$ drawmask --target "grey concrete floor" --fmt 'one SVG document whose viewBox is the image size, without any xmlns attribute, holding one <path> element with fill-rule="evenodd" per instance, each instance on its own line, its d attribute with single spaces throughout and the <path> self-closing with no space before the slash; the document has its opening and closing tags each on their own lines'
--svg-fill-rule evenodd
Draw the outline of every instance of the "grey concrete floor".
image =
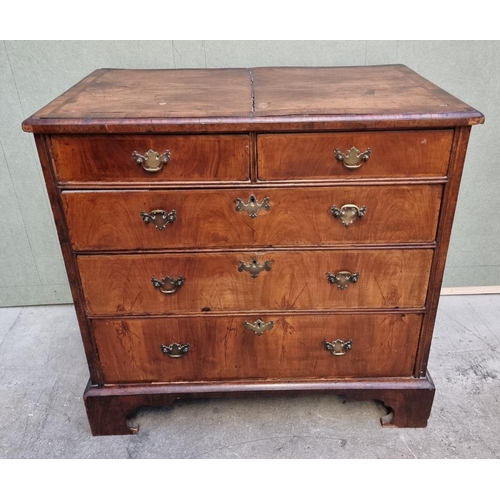
<svg viewBox="0 0 500 500">
<path fill-rule="evenodd" d="M 500 295 L 445 297 L 441 298 L 429 368 L 438 390 L 427 429 L 393 429 L 380 427 L 379 418 L 386 411 L 376 403 L 347 401 L 334 396 L 322 396 L 190 401 L 178 402 L 167 409 L 142 409 L 134 419 L 141 427 L 140 434 L 131 436 L 91 437 L 81 395 L 89 377 L 73 306 L 49 306 L 0 309 L 0 458 L 500 458 Z"/>
</svg>

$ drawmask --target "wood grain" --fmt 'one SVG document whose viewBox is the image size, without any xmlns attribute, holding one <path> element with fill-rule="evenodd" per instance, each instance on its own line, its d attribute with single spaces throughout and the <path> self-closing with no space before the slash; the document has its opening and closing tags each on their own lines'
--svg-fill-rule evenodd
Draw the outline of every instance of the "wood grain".
<svg viewBox="0 0 500 500">
<path fill-rule="evenodd" d="M 47 119 L 104 118 L 140 118 L 177 117 L 181 116 L 195 118 L 239 116 L 250 116 L 252 112 L 250 77 L 246 69 L 198 69 L 154 70 L 102 69 L 95 71 L 67 92 L 38 112 L 34 116 Z"/>
<path fill-rule="evenodd" d="M 311 188 L 307 189 L 284 189 L 194 190 L 63 192 L 62 199 L 73 248 L 77 251 L 96 250 L 178 249 L 293 246 L 316 245 L 432 242 L 435 238 L 442 189 L 441 185 L 423 186 Z M 355 204 L 359 207 L 366 206 L 366 215 L 345 228 L 339 218 L 332 217 L 331 207 L 335 205 L 339 208 L 347 204 Z M 140 213 L 159 209 L 167 212 L 176 211 L 176 220 L 160 232 L 150 223 L 145 225 Z M 261 204 L 264 198 L 269 198 L 270 211 L 262 210 L 252 219 L 247 212 L 235 210 L 238 197 L 246 203 L 253 194 Z"/>
<path fill-rule="evenodd" d="M 241 181 L 249 181 L 249 135 L 178 136 L 140 135 L 125 136 L 103 135 L 73 136 L 52 136 L 52 147 L 58 180 L 62 182 L 113 182 L 141 184 L 141 183 L 179 181 L 196 182 L 204 181 L 213 182 L 226 180 Z M 168 149 L 171 155 L 170 161 L 158 172 L 148 172 L 135 162 L 132 156 L 134 151 L 144 155 L 150 148 L 161 154 Z"/>
<path fill-rule="evenodd" d="M 102 384 L 101 370 L 94 338 L 91 331 L 85 311 L 83 290 L 76 262 L 76 256 L 72 251 L 69 241 L 67 224 L 63 212 L 60 194 L 56 186 L 54 171 L 52 167 L 50 145 L 46 137 L 36 134 L 34 138 L 41 165 L 49 199 L 60 244 L 72 296 L 74 306 L 92 383 L 97 384 Z"/>
<path fill-rule="evenodd" d="M 23 122 L 24 131 L 47 133 L 165 133 L 232 132 L 300 130 L 335 130 L 339 129 L 449 127 L 481 123 L 485 120 L 481 113 L 457 99 L 403 65 L 333 68 L 284 68 L 185 70 L 125 70 L 109 69 L 97 70 L 64 94 Z"/>
<path fill-rule="evenodd" d="M 23 129 L 34 132 L 70 282 L 91 376 L 84 400 L 94 435 L 125 434 L 138 431 L 125 423 L 128 416 L 141 405 L 164 405 L 180 398 L 327 393 L 344 395 L 353 399 L 381 399 L 395 414 L 382 418 L 383 425 L 425 427 L 432 405 L 435 389 L 426 369 L 459 184 L 471 125 L 484 122 L 483 115 L 402 65 L 378 67 L 321 68 L 258 68 L 254 70 L 98 70 L 24 122 Z M 171 162 L 156 174 L 145 172 L 132 158 L 133 150 L 143 154 L 149 149 L 171 151 Z M 335 147 L 345 152 L 352 147 L 373 150 L 370 159 L 360 169 L 348 170 L 334 158 Z M 368 213 L 347 229 L 331 216 L 331 205 L 365 205 Z M 263 211 L 254 219 L 234 210 L 236 197 L 246 202 L 251 195 L 270 198 L 271 211 Z M 144 224 L 140 211 L 177 210 L 177 220 L 162 232 Z M 326 272 L 360 272 L 359 280 L 342 291 L 327 281 Z M 344 356 L 335 358 L 321 346 L 322 340 L 353 339 L 353 349 Z M 187 278 L 175 294 L 163 295 L 150 281 L 168 276 Z M 190 342 L 190 352 L 179 360 L 163 355 L 159 345 Z M 241 261 L 248 263 L 254 258 L 271 265 L 256 278 L 238 270 Z M 274 321 L 274 328 L 257 337 L 242 324 L 254 320 Z"/>
<path fill-rule="evenodd" d="M 280 397 L 294 395 L 328 394 L 356 400 L 378 400 L 388 407 L 389 413 L 380 419 L 383 426 L 392 427 L 426 427 L 431 410 L 435 392 L 435 387 L 429 375 L 421 378 L 396 377 L 386 378 L 348 378 L 328 380 L 302 380 L 297 378 L 292 381 L 266 380 L 216 382 L 204 383 L 182 383 L 127 385 L 97 387 L 89 384 L 84 393 L 84 400 L 90 425 L 93 435 L 136 434 L 139 430 L 139 425 L 131 426 L 126 420 L 141 406 L 168 406 L 178 399 L 237 397 Z"/>
<path fill-rule="evenodd" d="M 471 107 L 449 94 L 403 65 L 315 68 L 256 68 L 252 70 L 255 96 L 255 116 L 307 115 L 359 115 L 382 114 L 386 115 L 417 114 L 435 114 L 473 111 Z"/>
<path fill-rule="evenodd" d="M 426 305 L 428 312 L 424 318 L 421 336 L 415 364 L 415 377 L 421 377 L 426 375 L 428 361 L 443 279 L 447 254 L 451 236 L 452 225 L 457 203 L 459 189 L 464 165 L 467 146 L 471 130 L 470 126 L 456 129 L 451 160 L 450 174 L 451 180 L 445 187 L 443 199 L 443 207 L 441 211 L 438 233 L 438 247 L 435 252 L 432 264 L 432 271 Z"/>
<path fill-rule="evenodd" d="M 124 256 L 78 256 L 78 263 L 86 298 L 87 310 L 90 314 L 154 314 L 208 311 L 256 311 L 269 309 L 284 310 L 317 309 L 334 310 L 340 308 L 384 308 L 423 307 L 425 300 L 433 250 L 364 250 L 358 251 L 300 251 L 193 254 L 130 255 Z M 328 283 L 326 273 L 339 271 L 360 272 L 360 280 L 343 291 Z M 186 278 L 184 285 L 174 294 L 163 294 L 152 286 L 151 278 L 161 279 L 166 275 L 176 278 L 181 275 Z M 247 272 L 238 272 L 240 260 L 248 264 L 254 256 L 261 264 L 267 260 L 271 261 L 271 271 L 264 271 L 255 279 Z"/>
<path fill-rule="evenodd" d="M 397 376 L 407 376 L 411 374 L 421 321 L 421 315 L 393 315 L 281 316 L 263 315 L 262 320 L 275 322 L 273 328 L 259 336 L 243 327 L 243 321 L 254 322 L 258 317 L 251 315 L 227 318 L 174 318 L 126 320 L 94 320 L 93 326 L 106 383 L 166 382 L 306 377 L 311 378 Z M 343 356 L 333 356 L 321 345 L 324 340 L 331 342 L 339 338 L 353 341 L 353 348 Z M 171 358 L 161 352 L 160 345 L 190 343 L 190 351 L 181 358 Z"/>
<path fill-rule="evenodd" d="M 292 180 L 337 178 L 352 179 L 390 177 L 446 176 L 453 137 L 453 130 L 428 130 L 418 131 L 358 132 L 312 134 L 258 134 L 258 164 L 259 180 Z M 372 150 L 370 158 L 359 168 L 351 171 L 335 158 L 335 148 L 345 152 L 354 146 L 362 152 L 369 148 Z"/>
</svg>

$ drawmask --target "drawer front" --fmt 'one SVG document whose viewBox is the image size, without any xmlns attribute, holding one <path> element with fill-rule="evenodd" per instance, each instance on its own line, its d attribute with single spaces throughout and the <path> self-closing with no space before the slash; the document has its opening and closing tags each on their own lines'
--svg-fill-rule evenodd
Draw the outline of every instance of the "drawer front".
<svg viewBox="0 0 500 500">
<path fill-rule="evenodd" d="M 249 137 L 245 135 L 177 136 L 153 135 L 140 135 L 136 136 L 114 135 L 61 136 L 52 136 L 52 148 L 58 180 L 62 182 L 127 183 L 225 181 L 249 181 Z M 168 149 L 170 158 L 167 163 L 160 162 L 167 156 L 161 157 L 158 164 L 151 155 L 141 166 L 133 156 L 134 151 L 145 157 L 150 148 L 161 155 Z M 154 169 L 158 171 L 148 171 L 144 168 Z"/>
<path fill-rule="evenodd" d="M 338 187 L 333 188 L 225 190 L 77 192 L 64 193 L 62 197 L 72 245 L 75 250 L 116 250 L 237 247 L 260 246 L 330 245 L 352 243 L 386 243 L 431 242 L 435 239 L 442 189 L 440 185 L 418 186 Z M 267 197 L 269 201 L 265 209 L 262 203 Z M 255 204 L 263 207 L 255 213 Z M 350 206 L 355 204 L 359 210 Z"/>
<path fill-rule="evenodd" d="M 447 172 L 453 136 L 453 132 L 449 130 L 435 131 L 408 131 L 302 134 L 267 134 L 258 136 L 258 164 L 259 180 L 289 180 L 338 178 L 347 179 L 374 178 L 422 177 L 445 176 Z M 336 149 L 345 154 L 354 146 L 360 153 L 371 150 L 369 159 L 365 161 L 359 160 L 360 167 L 351 169 L 346 167 L 341 160 L 336 159 Z"/>
<path fill-rule="evenodd" d="M 97 315 L 118 314 L 157 314 L 183 312 L 279 310 L 302 309 L 331 310 L 347 308 L 371 308 L 424 307 L 433 250 L 362 250 L 357 251 L 293 251 L 208 253 L 114 256 L 79 256 L 77 260 L 81 276 L 88 313 Z M 360 274 L 357 282 L 347 282 L 348 274 L 339 275 L 340 284 L 334 278 L 340 271 Z M 160 283 L 167 275 L 175 281 L 181 276 L 185 278 L 182 286 L 176 286 L 167 279 Z M 326 277 L 329 272 L 333 284 Z M 156 280 L 157 289 L 153 284 L 152 278 Z"/>
<path fill-rule="evenodd" d="M 298 377 L 310 378 L 411 376 L 421 323 L 421 315 L 387 314 L 383 315 L 279 316 L 250 316 L 195 318 L 166 318 L 126 320 L 96 320 L 92 321 L 105 383 L 164 382 L 265 378 L 276 379 Z M 245 321 L 251 325 L 262 318 L 268 328 L 260 336 L 244 326 Z M 338 339 L 345 342 L 352 341 L 350 350 L 348 344 L 336 344 L 340 355 L 334 355 L 324 347 L 324 341 L 332 343 Z M 170 347 L 169 353 L 183 357 L 171 357 L 163 352 L 161 346 Z M 190 347 L 182 349 L 172 344 Z"/>
</svg>

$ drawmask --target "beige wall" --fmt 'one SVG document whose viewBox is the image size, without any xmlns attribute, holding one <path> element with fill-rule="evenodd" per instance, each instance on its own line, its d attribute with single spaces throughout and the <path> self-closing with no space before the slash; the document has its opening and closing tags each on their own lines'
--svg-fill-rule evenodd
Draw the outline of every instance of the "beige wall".
<svg viewBox="0 0 500 500">
<path fill-rule="evenodd" d="M 500 126 L 500 42 L 325 41 L 321 42 L 181 41 L 67 42 L 27 42 L 7 41 L 0 44 L 0 306 L 70 302 L 70 296 L 65 271 L 32 137 L 21 131 L 21 121 L 95 69 L 103 67 L 144 68 L 289 66 L 294 65 L 328 66 L 403 63 L 485 114 L 486 124 L 475 127 L 472 132 L 445 276 L 445 286 L 500 285 L 500 168 L 497 149 Z"/>
</svg>

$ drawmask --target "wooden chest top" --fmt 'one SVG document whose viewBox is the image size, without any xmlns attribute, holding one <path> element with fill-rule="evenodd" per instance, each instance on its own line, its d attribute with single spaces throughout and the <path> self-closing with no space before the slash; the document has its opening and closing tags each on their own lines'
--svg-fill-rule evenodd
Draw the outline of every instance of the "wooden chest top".
<svg viewBox="0 0 500 500">
<path fill-rule="evenodd" d="M 107 133 L 147 131 L 152 132 L 170 132 L 179 131 L 204 132 L 278 130 L 327 130 L 361 128 L 393 128 L 470 125 L 484 122 L 482 114 L 425 79 L 403 65 L 377 66 L 326 68 L 265 68 L 243 69 L 169 70 L 139 70 L 101 69 L 94 72 L 24 122 L 24 130 L 32 132 Z"/>
</svg>

